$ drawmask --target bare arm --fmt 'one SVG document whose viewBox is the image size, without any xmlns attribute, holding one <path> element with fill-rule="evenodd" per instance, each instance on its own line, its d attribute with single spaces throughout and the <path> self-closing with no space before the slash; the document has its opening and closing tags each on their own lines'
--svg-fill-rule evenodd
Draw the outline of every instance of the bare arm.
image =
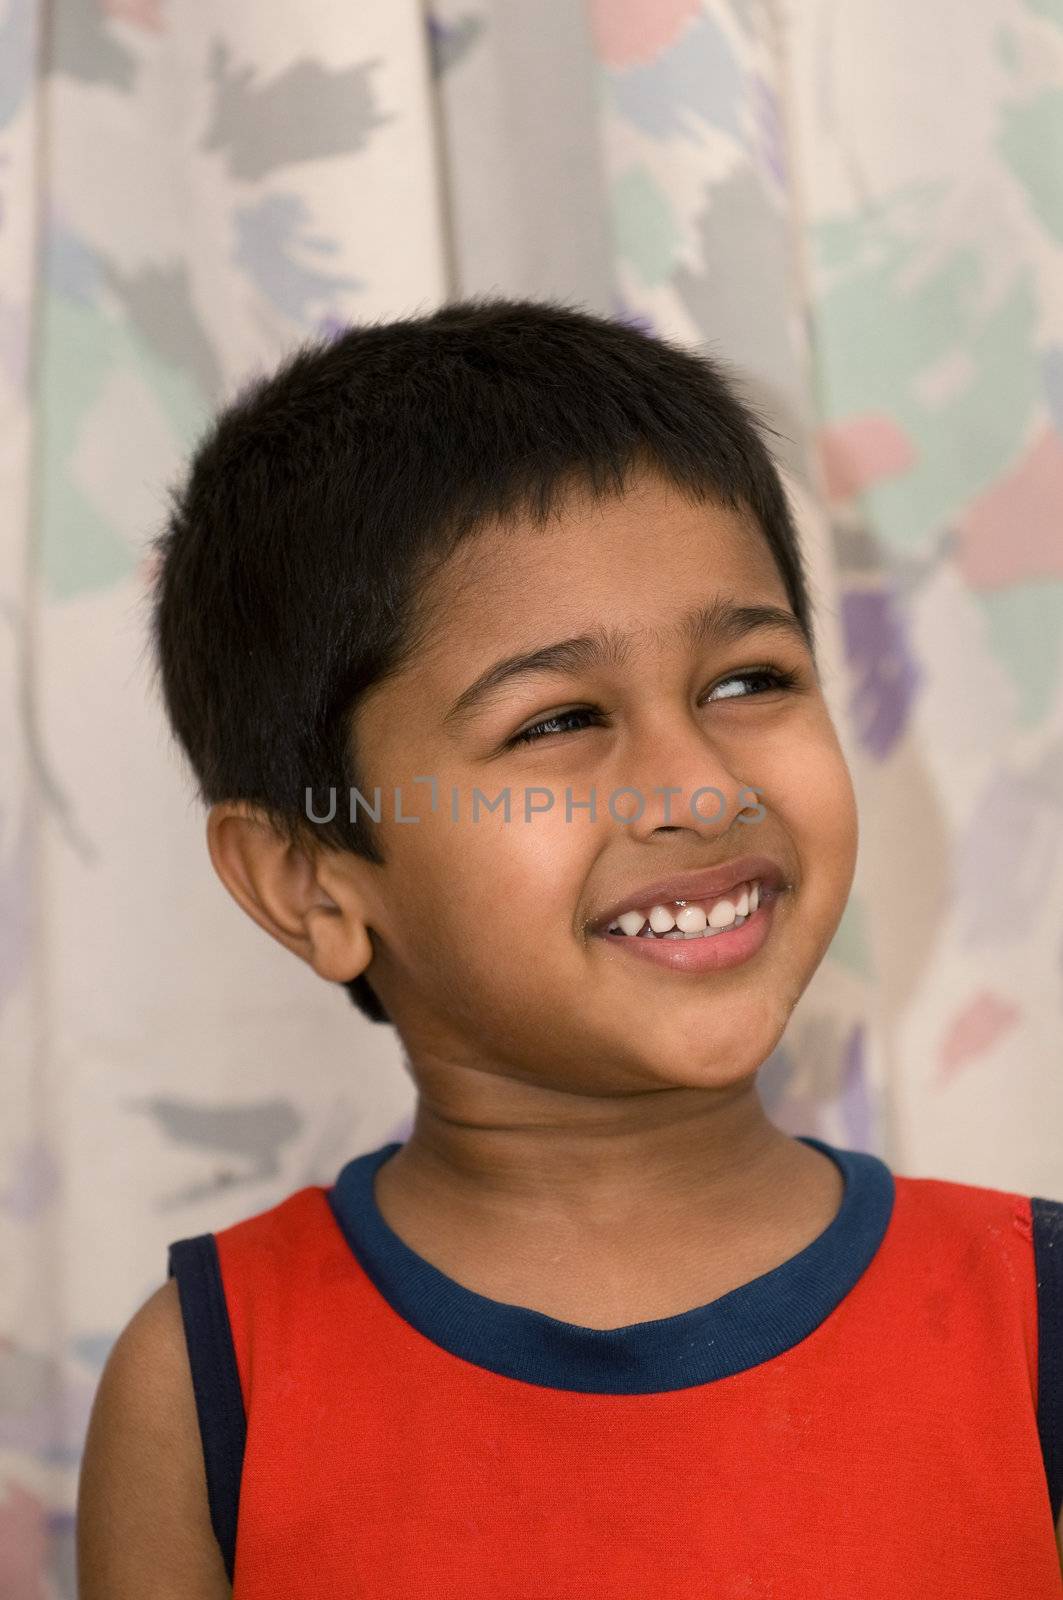
<svg viewBox="0 0 1063 1600">
<path fill-rule="evenodd" d="M 202 1448 L 176 1281 L 171 1278 L 144 1303 L 128 1323 L 108 1356 L 94 1400 L 79 1477 L 77 1515 L 78 1600 L 142 1600 L 148 1593 L 156 1600 L 230 1600 L 232 1592 L 210 1518 Z"/>
</svg>

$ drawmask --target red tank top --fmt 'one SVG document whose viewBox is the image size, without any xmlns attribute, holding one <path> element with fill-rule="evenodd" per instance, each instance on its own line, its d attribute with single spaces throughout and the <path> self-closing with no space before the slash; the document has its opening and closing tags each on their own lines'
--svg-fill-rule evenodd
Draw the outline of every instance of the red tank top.
<svg viewBox="0 0 1063 1600">
<path fill-rule="evenodd" d="M 659 1320 L 597 1331 L 482 1297 L 443 1274 L 393 1233 L 374 1202 L 373 1173 L 400 1145 L 392 1143 L 347 1162 L 331 1187 L 310 1186 L 236 1225 L 170 1245 L 169 1272 L 177 1277 L 203 1444 L 212 1520 L 238 1600 L 634 1600 L 897 1600 L 1062 1600 L 1063 1588 L 1054 1530 L 1063 1484 L 1063 1203 L 942 1180 L 895 1176 L 880 1158 L 805 1137 L 839 1164 L 846 1186 L 832 1224 L 791 1260 L 704 1306 Z"/>
</svg>

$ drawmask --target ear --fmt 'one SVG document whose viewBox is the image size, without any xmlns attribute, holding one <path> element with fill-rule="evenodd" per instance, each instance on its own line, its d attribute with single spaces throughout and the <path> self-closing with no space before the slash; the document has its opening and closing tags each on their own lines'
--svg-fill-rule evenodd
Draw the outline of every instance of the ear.
<svg viewBox="0 0 1063 1600">
<path fill-rule="evenodd" d="M 374 957 L 366 921 L 367 909 L 352 873 L 340 870 L 339 862 L 352 859 L 340 851 L 311 851 L 293 845 L 276 830 L 262 811 L 246 802 L 222 802 L 210 807 L 207 819 L 207 844 L 213 868 L 233 898 L 253 920 L 280 943 L 307 962 L 322 978 L 346 983 L 361 975 Z"/>
</svg>

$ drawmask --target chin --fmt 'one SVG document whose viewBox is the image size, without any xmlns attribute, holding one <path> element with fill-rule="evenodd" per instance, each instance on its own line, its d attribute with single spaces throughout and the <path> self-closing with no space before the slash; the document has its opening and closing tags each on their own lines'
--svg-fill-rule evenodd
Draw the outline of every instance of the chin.
<svg viewBox="0 0 1063 1600">
<path fill-rule="evenodd" d="M 773 1048 L 775 1041 L 765 1036 L 763 1046 L 746 1031 L 739 1037 L 713 1038 L 703 1025 L 695 1039 L 687 1032 L 674 1036 L 675 1042 L 670 1047 L 666 1039 L 650 1061 L 644 1058 L 639 1065 L 640 1072 L 663 1086 L 694 1088 L 722 1087 L 753 1077 Z"/>
</svg>

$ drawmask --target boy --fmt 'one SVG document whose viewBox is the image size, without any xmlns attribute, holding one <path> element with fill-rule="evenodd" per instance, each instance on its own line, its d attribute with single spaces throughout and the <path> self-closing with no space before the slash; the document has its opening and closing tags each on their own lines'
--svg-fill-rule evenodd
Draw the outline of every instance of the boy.
<svg viewBox="0 0 1063 1600">
<path fill-rule="evenodd" d="M 236 1226 L 170 1246 L 170 1278 L 123 1330 L 103 1375 L 87 1440 L 78 1511 L 82 1596 L 323 1600 L 331 1595 L 476 1600 L 737 1596 L 1060 1600 L 1059 1274 L 1049 1272 L 1063 1205 L 973 1186 L 895 1176 L 878 1157 L 784 1134 L 766 1119 L 755 1081 L 835 933 L 852 883 L 858 836 L 852 784 L 820 686 L 804 569 L 781 483 L 754 423 L 716 363 L 628 327 L 561 305 L 482 299 L 309 346 L 227 408 L 201 446 L 161 541 L 154 628 L 167 710 L 207 802 L 212 865 L 249 917 L 399 1035 L 419 1095 L 413 1132 Z"/>
</svg>

